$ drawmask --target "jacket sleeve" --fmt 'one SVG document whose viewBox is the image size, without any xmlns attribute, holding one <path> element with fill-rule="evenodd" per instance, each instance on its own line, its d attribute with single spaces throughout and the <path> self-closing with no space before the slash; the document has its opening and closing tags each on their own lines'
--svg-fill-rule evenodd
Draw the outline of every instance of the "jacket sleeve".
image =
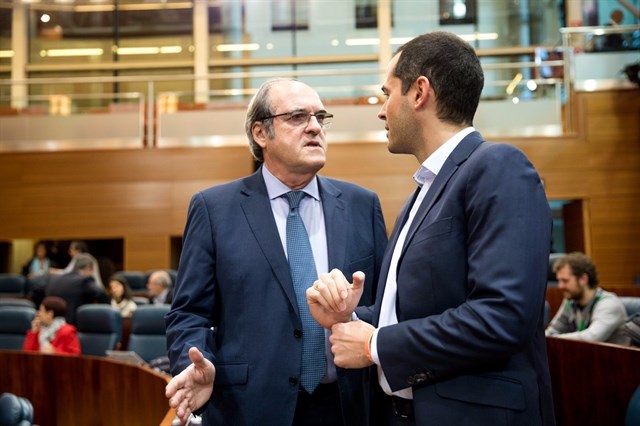
<svg viewBox="0 0 640 426">
<path fill-rule="evenodd" d="M 552 223 L 549 206 L 539 176 L 527 158 L 517 149 L 505 144 L 490 144 L 476 149 L 473 156 L 457 169 L 450 156 L 430 190 L 438 191 L 438 185 L 443 185 L 442 196 L 435 200 L 427 221 L 413 224 L 418 228 L 406 245 L 398 269 L 398 324 L 380 328 L 377 339 L 378 356 L 391 389 L 396 390 L 412 385 L 411 380 L 420 372 L 420 381 L 434 380 L 474 369 L 488 368 L 526 350 L 537 333 L 541 331 Z M 455 170 L 444 183 L 447 170 Z"/>
<path fill-rule="evenodd" d="M 189 347 L 197 347 L 207 359 L 215 363 L 215 357 L 210 348 L 214 347 L 212 327 L 215 326 L 212 312 L 216 307 L 215 288 L 215 249 L 212 235 L 214 235 L 207 206 L 202 193 L 197 193 L 192 198 L 189 208 L 184 234 L 184 241 L 177 281 L 175 285 L 171 310 L 166 316 L 167 345 L 172 374 L 177 374 L 191 364 L 188 354 Z"/>
<path fill-rule="evenodd" d="M 60 329 L 51 343 L 57 353 L 76 355 L 81 355 L 81 348 L 75 327 L 68 324 Z"/>
<path fill-rule="evenodd" d="M 23 345 L 23 350 L 26 351 L 39 351 L 40 347 L 38 339 L 38 333 L 34 333 L 33 331 L 29 330 L 26 335 Z"/>
</svg>

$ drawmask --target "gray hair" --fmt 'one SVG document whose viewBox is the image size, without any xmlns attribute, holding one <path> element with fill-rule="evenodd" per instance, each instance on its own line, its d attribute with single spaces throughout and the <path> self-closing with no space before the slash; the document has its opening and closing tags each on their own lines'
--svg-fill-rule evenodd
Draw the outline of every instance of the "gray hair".
<svg viewBox="0 0 640 426">
<path fill-rule="evenodd" d="M 162 285 L 165 289 L 171 288 L 173 284 L 172 280 L 168 272 L 164 270 L 157 270 L 159 271 L 154 271 L 151 275 L 158 279 Z"/>
<path fill-rule="evenodd" d="M 80 253 L 74 256 L 74 260 L 73 271 L 77 272 L 82 270 L 90 266 L 93 271 L 97 263 L 96 259 L 91 255 L 87 253 Z"/>
<path fill-rule="evenodd" d="M 263 83 L 258 90 L 250 102 L 247 111 L 245 122 L 245 131 L 248 138 L 250 149 L 253 156 L 261 164 L 264 160 L 262 149 L 253 137 L 252 130 L 254 123 L 258 122 L 262 122 L 269 138 L 274 138 L 273 119 L 262 119 L 275 113 L 273 111 L 274 106 L 271 101 L 270 90 L 277 85 L 287 81 L 298 81 L 291 78 L 273 78 Z"/>
</svg>

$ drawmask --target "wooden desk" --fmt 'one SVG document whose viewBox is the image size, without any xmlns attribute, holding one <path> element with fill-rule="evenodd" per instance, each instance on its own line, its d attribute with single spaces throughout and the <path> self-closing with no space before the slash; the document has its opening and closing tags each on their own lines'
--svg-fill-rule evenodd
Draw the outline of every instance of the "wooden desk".
<svg viewBox="0 0 640 426">
<path fill-rule="evenodd" d="M 556 422 L 560 426 L 577 426 L 594 425 L 623 426 L 629 400 L 640 383 L 640 349 L 603 343 L 578 341 L 547 336 L 547 349 L 552 382 Z"/>
<path fill-rule="evenodd" d="M 164 390 L 169 378 L 150 369 L 122 363 L 101 357 L 50 355 L 17 351 L 1 350 L 0 355 L 0 363 L 3 367 L 3 371 L 0 375 L 0 392 L 10 392 L 29 399 L 34 407 L 34 423 L 40 426 L 132 425 L 147 426 L 170 425 L 175 415 L 164 395 Z"/>
</svg>

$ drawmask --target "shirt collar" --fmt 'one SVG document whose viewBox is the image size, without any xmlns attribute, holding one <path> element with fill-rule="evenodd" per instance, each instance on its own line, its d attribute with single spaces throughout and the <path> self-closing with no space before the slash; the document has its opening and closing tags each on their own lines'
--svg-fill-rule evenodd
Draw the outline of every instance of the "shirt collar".
<svg viewBox="0 0 640 426">
<path fill-rule="evenodd" d="M 426 159 L 415 173 L 413 177 L 417 184 L 422 187 L 426 181 L 430 179 L 433 180 L 440 170 L 451 153 L 466 136 L 476 130 L 472 127 L 467 127 L 457 133 L 444 143 Z"/>
<path fill-rule="evenodd" d="M 263 163 L 262 170 L 262 174 L 267 190 L 270 201 L 278 198 L 291 191 L 291 189 L 284 184 L 269 171 L 267 167 Z M 302 189 L 306 194 L 317 200 L 320 200 L 317 176 L 309 182 L 309 184 Z"/>
</svg>

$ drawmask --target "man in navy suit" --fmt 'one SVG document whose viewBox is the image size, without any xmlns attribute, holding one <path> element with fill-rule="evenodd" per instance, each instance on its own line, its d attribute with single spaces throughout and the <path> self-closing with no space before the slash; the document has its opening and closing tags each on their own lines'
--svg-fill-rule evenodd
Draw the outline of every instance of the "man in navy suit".
<svg viewBox="0 0 640 426">
<path fill-rule="evenodd" d="M 307 85 L 294 80 L 276 79 L 264 83 L 248 106 L 245 128 L 254 157 L 263 164 L 253 175 L 199 192 L 191 200 L 184 236 L 184 242 L 171 311 L 167 315 L 167 337 L 173 378 L 167 387 L 167 397 L 184 423 L 192 412 L 203 415 L 205 425 L 363 425 L 362 371 L 336 369 L 323 330 L 318 330 L 326 359 L 319 370 L 325 375 L 313 391 L 301 387 L 303 326 L 288 264 L 285 234 L 289 203 L 283 195 L 292 190 L 305 191 L 299 209 L 310 242 L 317 271 L 305 287 L 311 286 L 319 274 L 337 267 L 351 274 L 361 270 L 365 273 L 364 299 L 372 302 L 387 237 L 379 200 L 373 192 L 352 184 L 318 176 L 317 172 L 324 166 L 327 146 L 324 133 L 332 117 L 325 109 L 317 93 Z M 302 308 L 308 310 L 303 290 L 301 294 Z"/>
<path fill-rule="evenodd" d="M 355 275 L 352 285 L 337 269 L 322 276 L 306 294 L 313 316 L 324 326 L 332 329 L 331 343 L 336 365 L 348 368 L 371 367 L 371 424 L 410 425 L 551 425 L 555 424 L 543 326 L 544 303 L 552 221 L 544 189 L 536 170 L 521 151 L 510 145 L 486 142 L 471 125 L 481 95 L 484 79 L 481 65 L 472 47 L 454 34 L 434 32 L 417 37 L 401 47 L 389 63 L 382 89 L 386 99 L 378 117 L 384 121 L 391 153 L 415 155 L 420 165 L 414 177 L 419 187 L 400 212 L 386 250 L 374 306 L 355 308 L 362 287 L 361 276 Z"/>
</svg>

